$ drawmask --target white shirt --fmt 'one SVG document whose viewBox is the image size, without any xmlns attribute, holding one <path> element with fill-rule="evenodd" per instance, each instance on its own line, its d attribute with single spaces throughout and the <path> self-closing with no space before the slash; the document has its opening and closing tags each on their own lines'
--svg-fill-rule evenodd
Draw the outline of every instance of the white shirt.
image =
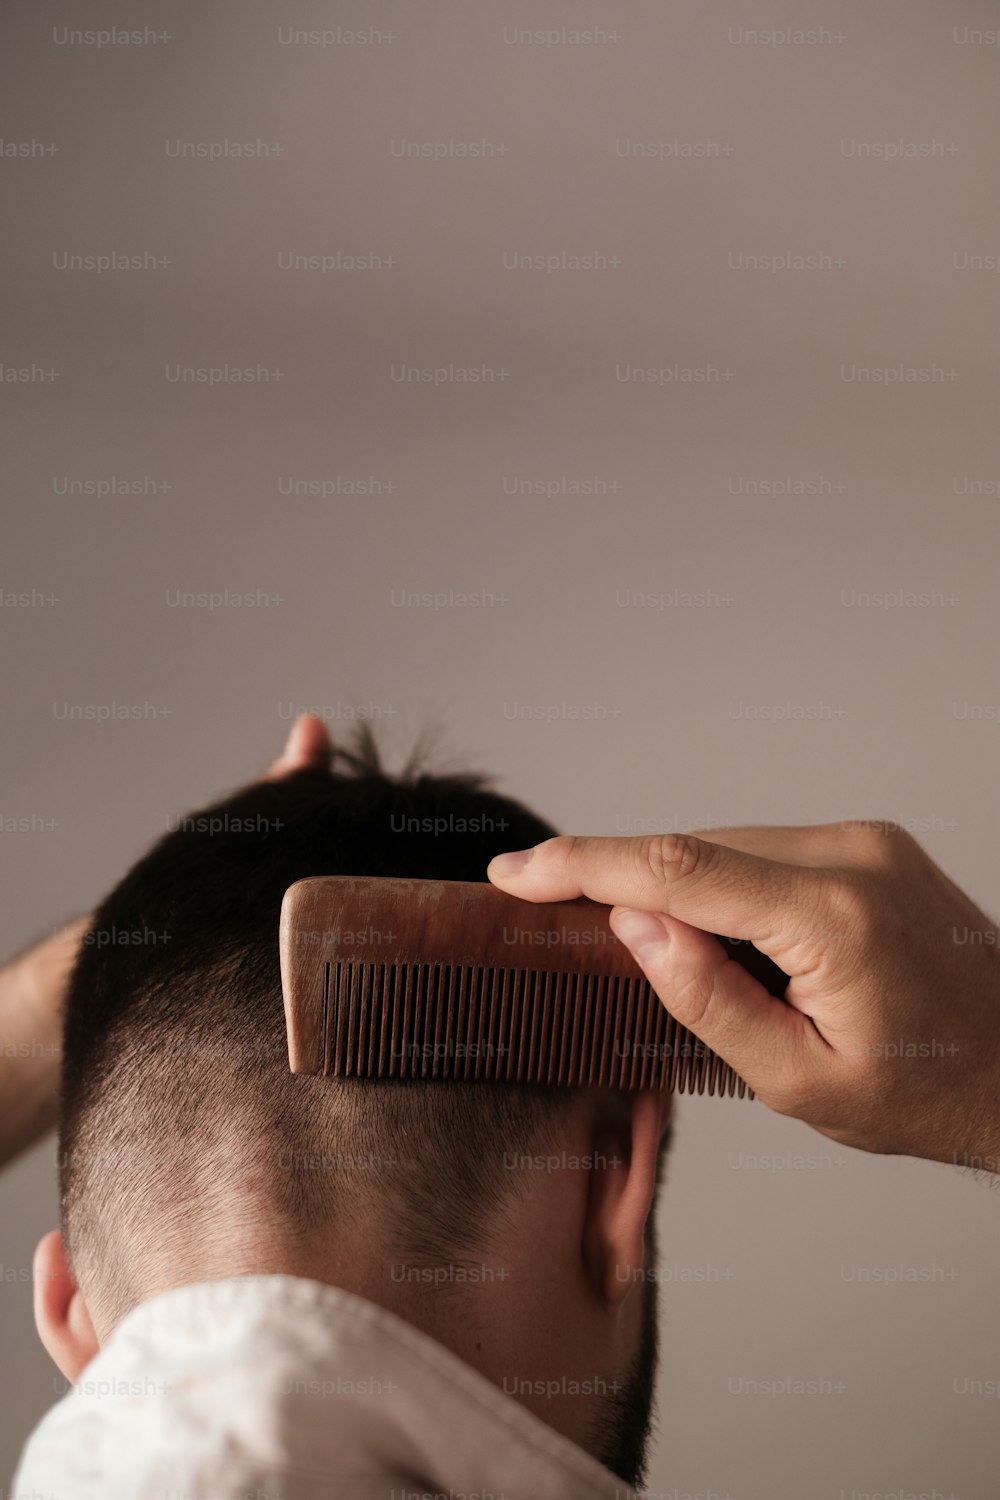
<svg viewBox="0 0 1000 1500">
<path fill-rule="evenodd" d="M 573 1443 L 556 1432 L 446 1348 L 390 1312 L 345 1290 L 293 1276 L 264 1275 L 189 1285 L 158 1295 L 128 1313 L 62 1400 L 46 1414 L 27 1441 L 10 1499 L 36 1494 L 58 1500 L 388 1500 L 625 1500 L 636 1493 Z"/>
</svg>

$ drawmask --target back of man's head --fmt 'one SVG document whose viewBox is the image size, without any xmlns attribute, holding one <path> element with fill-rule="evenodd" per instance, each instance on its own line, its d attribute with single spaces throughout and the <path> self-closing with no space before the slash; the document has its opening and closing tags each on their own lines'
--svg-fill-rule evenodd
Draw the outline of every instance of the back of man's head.
<svg viewBox="0 0 1000 1500">
<path fill-rule="evenodd" d="M 335 750 L 330 769 L 309 769 L 251 786 L 176 825 L 105 898 L 80 953 L 67 996 L 60 1158 L 63 1229 L 73 1273 L 95 1317 L 107 1328 L 151 1292 L 182 1280 L 256 1270 L 263 1236 L 273 1251 L 320 1236 L 330 1245 L 363 1228 L 399 1259 L 446 1261 L 480 1247 L 517 1183 L 504 1158 L 541 1151 L 578 1091 L 520 1086 L 349 1081 L 289 1073 L 277 943 L 280 904 L 286 888 L 301 877 L 338 874 L 481 880 L 494 853 L 537 843 L 555 831 L 523 807 L 490 791 L 481 778 L 408 772 L 395 780 L 382 771 L 371 735 L 362 734 L 354 751 Z"/>
</svg>

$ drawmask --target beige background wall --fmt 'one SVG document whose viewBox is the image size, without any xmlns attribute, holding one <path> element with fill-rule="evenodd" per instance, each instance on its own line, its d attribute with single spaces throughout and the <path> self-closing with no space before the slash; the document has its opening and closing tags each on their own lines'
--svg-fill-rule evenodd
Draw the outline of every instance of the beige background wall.
<svg viewBox="0 0 1000 1500">
<path fill-rule="evenodd" d="M 249 777 L 278 750 L 292 705 L 320 705 L 343 734 L 357 705 L 374 712 L 395 757 L 428 720 L 442 724 L 454 762 L 480 765 L 565 828 L 611 834 L 741 821 L 903 820 L 988 910 L 1000 910 L 996 573 L 1000 466 L 997 432 L 998 94 L 997 8 L 970 0 L 830 4 L 421 4 L 20 5 L 4 7 L 4 138 L 36 153 L 0 158 L 11 227 L 3 257 L 5 367 L 35 377 L 4 382 L 6 819 L 29 818 L 30 832 L 3 832 L 3 939 L 10 950 L 87 906 L 176 814 Z M 978 1500 L 996 1495 L 999 1407 L 963 1383 L 998 1379 L 1000 1194 L 946 1166 L 855 1155 L 749 1103 L 684 1100 L 662 1224 L 666 1325 L 653 1491 L 778 1500 L 918 1491 Z M 29 1251 L 55 1214 L 51 1141 L 0 1180 L 3 1350 L 0 1465 L 5 1473 L 54 1390 L 30 1320 Z M 272 371 L 266 382 L 181 383 L 178 366 Z M 741 1381 L 816 1379 L 824 1395 L 741 1395 Z M 151 28 L 140 45 L 76 43 L 64 29 Z M 287 30 L 376 28 L 367 44 L 289 42 Z M 72 269 L 65 256 L 143 256 L 141 270 Z M 252 607 L 179 604 L 180 594 L 252 593 Z M 804 269 L 749 270 L 747 257 L 813 256 Z M 557 270 L 509 269 L 504 257 L 554 256 Z M 285 256 L 330 257 L 335 270 L 283 269 Z M 441 383 L 396 378 L 403 367 L 447 369 Z M 399 602 L 422 592 L 455 592 L 443 608 Z M 814 36 L 775 45 L 771 30 L 793 23 Z M 539 27 L 560 33 L 551 46 L 516 38 Z M 177 153 L 229 143 L 221 160 Z M 267 144 L 268 156 L 231 155 L 244 142 Z M 94 493 L 114 478 L 141 493 Z M 603 27 L 594 42 L 558 30 Z"/>
</svg>

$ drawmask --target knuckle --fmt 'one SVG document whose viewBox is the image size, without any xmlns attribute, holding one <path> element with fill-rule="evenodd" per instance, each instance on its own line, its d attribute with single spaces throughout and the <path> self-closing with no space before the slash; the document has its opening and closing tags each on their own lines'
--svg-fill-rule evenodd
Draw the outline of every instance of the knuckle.
<svg viewBox="0 0 1000 1500">
<path fill-rule="evenodd" d="M 564 834 L 554 836 L 542 842 L 537 849 L 546 851 L 544 857 L 548 858 L 554 864 L 572 864 L 577 860 L 581 852 L 582 840 L 580 836 Z"/>
<path fill-rule="evenodd" d="M 666 884 L 690 877 L 703 868 L 710 846 L 686 834 L 663 834 L 643 839 L 640 849 L 641 858 L 646 868 L 658 884 Z"/>
<path fill-rule="evenodd" d="M 684 1027 L 696 1033 L 704 1019 L 709 1008 L 711 997 L 710 992 L 702 981 L 693 973 L 676 978 L 672 983 L 665 1001 L 669 999 L 669 1007 L 671 1011 Z"/>
<path fill-rule="evenodd" d="M 847 826 L 850 837 L 851 854 L 865 867 L 887 872 L 897 867 L 917 844 L 908 831 L 895 821 L 887 820 L 860 820 Z"/>
<path fill-rule="evenodd" d="M 915 852 L 919 850 L 918 842 L 909 831 L 895 823 L 890 826 L 886 841 L 889 851 L 891 867 L 895 868 L 910 860 Z"/>
</svg>

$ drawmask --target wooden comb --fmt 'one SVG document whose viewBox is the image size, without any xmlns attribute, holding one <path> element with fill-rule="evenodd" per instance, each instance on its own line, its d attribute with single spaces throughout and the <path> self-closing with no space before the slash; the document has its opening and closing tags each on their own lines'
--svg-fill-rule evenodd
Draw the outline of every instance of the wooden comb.
<svg viewBox="0 0 1000 1500">
<path fill-rule="evenodd" d="M 754 1096 L 736 1072 L 669 1014 L 627 949 L 609 929 L 607 907 L 588 899 L 532 904 L 485 883 L 372 877 L 313 877 L 295 882 L 283 897 L 279 935 L 282 985 L 291 1072 L 376 1079 L 504 1082 Z M 789 977 L 751 944 L 720 937 L 728 952 L 774 995 L 782 997 Z"/>
</svg>

